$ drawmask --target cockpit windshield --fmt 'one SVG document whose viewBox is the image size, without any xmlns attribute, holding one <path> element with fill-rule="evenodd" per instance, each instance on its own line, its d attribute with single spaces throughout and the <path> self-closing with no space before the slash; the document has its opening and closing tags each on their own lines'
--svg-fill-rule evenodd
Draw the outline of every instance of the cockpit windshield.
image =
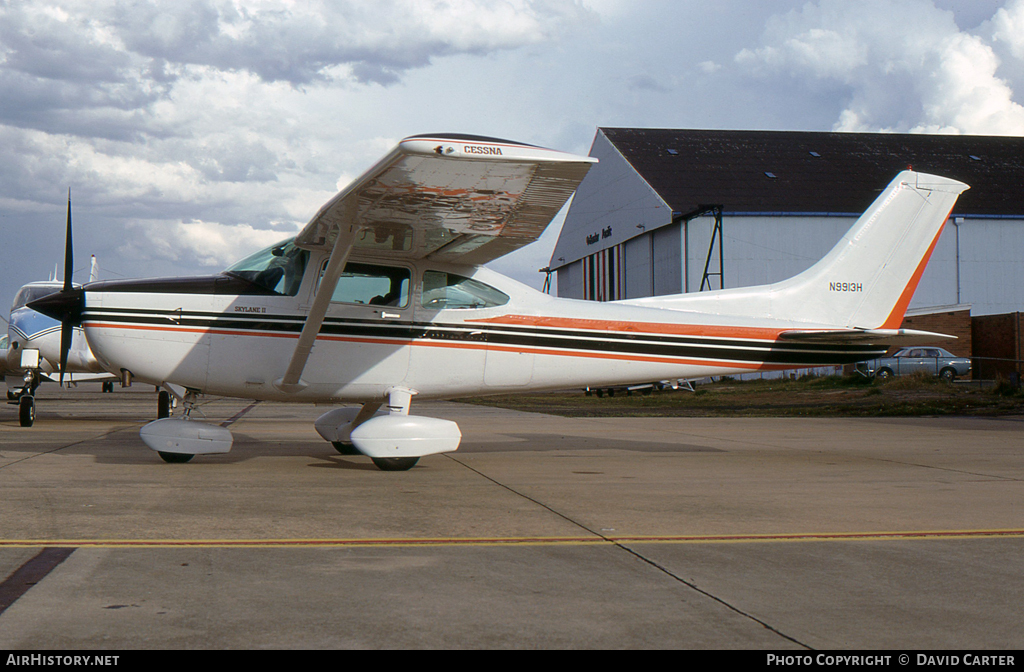
<svg viewBox="0 0 1024 672">
<path fill-rule="evenodd" d="M 18 309 L 35 300 L 61 291 L 62 286 L 59 284 L 31 284 L 22 287 L 16 295 L 12 307 L 12 311 Z"/>
<path fill-rule="evenodd" d="M 227 269 L 225 273 L 247 280 L 276 294 L 287 296 L 296 296 L 309 259 L 309 252 L 294 245 L 293 239 L 288 239 L 258 252 L 246 258 Z"/>
</svg>

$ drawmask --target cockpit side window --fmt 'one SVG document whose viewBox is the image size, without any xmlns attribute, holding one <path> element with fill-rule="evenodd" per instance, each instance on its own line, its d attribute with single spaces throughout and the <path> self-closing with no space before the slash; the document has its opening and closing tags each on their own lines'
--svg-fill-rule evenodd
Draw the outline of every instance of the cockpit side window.
<svg viewBox="0 0 1024 672">
<path fill-rule="evenodd" d="M 296 247 L 292 240 L 287 240 L 253 254 L 227 269 L 226 273 L 247 280 L 276 294 L 287 296 L 295 296 L 298 292 L 305 269 L 309 259 L 309 252 Z"/>
<path fill-rule="evenodd" d="M 434 310 L 449 309 L 478 309 L 504 305 L 510 300 L 509 296 L 490 286 L 473 279 L 446 272 L 428 270 L 423 273 L 423 290 L 421 298 L 421 304 L 423 308 Z"/>
<path fill-rule="evenodd" d="M 339 277 L 338 282 L 332 296 L 332 302 L 354 304 L 387 306 L 399 308 L 405 308 L 408 304 L 411 273 L 407 268 L 349 262 Z M 326 262 L 319 272 L 321 281 L 326 267 Z"/>
</svg>

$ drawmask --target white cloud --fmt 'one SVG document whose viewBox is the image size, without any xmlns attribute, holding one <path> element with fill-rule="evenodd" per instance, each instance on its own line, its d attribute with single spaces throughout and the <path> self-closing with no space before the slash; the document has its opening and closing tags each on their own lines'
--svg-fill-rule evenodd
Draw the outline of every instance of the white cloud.
<svg viewBox="0 0 1024 672">
<path fill-rule="evenodd" d="M 937 10 L 930 0 L 821 1 L 677 0 L 393 0 L 372 3 L 347 0 L 36 0 L 0 6 L 0 247 L 19 250 L 0 278 L 0 296 L 11 295 L 19 283 L 47 275 L 60 257 L 65 195 L 72 186 L 76 210 L 76 248 L 83 255 L 96 252 L 109 276 L 207 273 L 297 230 L 324 202 L 408 134 L 447 131 L 494 135 L 586 154 L 596 126 L 632 126 L 984 132 L 1012 132 L 1020 126 L 1017 90 L 1024 85 L 1024 0 L 972 0 L 933 0 L 955 13 Z M 500 269 L 537 285 L 559 221 L 542 241 L 500 261 Z"/>
<path fill-rule="evenodd" d="M 248 225 L 226 225 L 216 222 L 201 221 L 177 222 L 136 220 L 128 223 L 126 237 L 117 248 L 118 255 L 129 258 L 141 256 L 203 268 L 209 272 L 220 271 L 253 252 L 283 240 L 294 233 L 255 229 Z"/>
<path fill-rule="evenodd" d="M 128 48 L 141 54 L 173 62 L 252 71 L 267 81 L 281 80 L 302 84 L 326 78 L 329 68 L 344 63 L 358 80 L 394 83 L 406 69 L 426 66 L 433 58 L 458 53 L 485 53 L 518 47 L 548 39 L 565 25 L 581 19 L 585 13 L 576 3 L 559 0 L 505 0 L 501 2 L 482 2 L 478 0 L 394 0 L 371 3 L 350 0 L 334 2 L 269 0 L 256 4 L 213 0 L 184 3 L 117 3 L 104 13 Z"/>
<path fill-rule="evenodd" d="M 573 0 L 397 0 L 374 2 L 192 0 L 185 2 L 110 0 L 41 0 L 31 3 L 0 3 L 0 149 L 6 160 L 0 163 L 0 246 L 30 247 L 15 232 L 27 226 L 47 227 L 61 223 L 62 196 L 70 185 L 75 196 L 78 249 L 98 253 L 106 266 L 127 275 L 209 272 L 298 230 L 328 198 L 385 153 L 399 138 L 414 132 L 469 129 L 435 125 L 404 128 L 398 117 L 451 118 L 452 92 L 429 91 L 426 97 L 405 91 L 404 77 L 427 70 L 437 61 L 465 58 L 484 63 L 495 55 L 545 43 L 594 20 L 594 14 Z M 3 285 L 31 280 L 16 270 L 32 256 L 27 253 L 8 266 Z M 44 248 L 47 270 L 56 256 L 44 236 L 31 240 Z M 422 114 L 431 97 L 437 112 Z M 446 89 L 456 86 L 454 78 L 444 77 Z"/>
<path fill-rule="evenodd" d="M 999 9 L 992 18 L 993 42 L 1005 44 L 1015 58 L 1024 60 L 1024 0 L 1012 0 L 1007 6 Z"/>
<path fill-rule="evenodd" d="M 844 131 L 889 131 L 1024 135 L 1024 107 L 1015 101 L 1011 85 L 998 74 L 1001 63 L 991 44 L 981 37 L 961 31 L 950 12 L 938 9 L 928 0 L 865 0 L 854 4 L 837 0 L 823 0 L 774 18 L 766 28 L 762 47 L 740 50 L 735 62 L 757 76 L 783 75 L 806 81 L 831 82 L 846 100 L 833 129 Z M 998 10 L 996 39 L 1008 40 L 1018 17 L 1024 17 L 1024 1 L 1019 0 L 1009 9 Z"/>
</svg>

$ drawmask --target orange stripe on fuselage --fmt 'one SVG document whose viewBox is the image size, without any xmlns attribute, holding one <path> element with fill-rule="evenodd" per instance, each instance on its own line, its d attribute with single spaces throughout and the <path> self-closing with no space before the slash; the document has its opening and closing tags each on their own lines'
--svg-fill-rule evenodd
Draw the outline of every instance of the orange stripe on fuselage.
<svg viewBox="0 0 1024 672">
<path fill-rule="evenodd" d="M 520 315 L 507 315 L 497 317 L 465 321 L 469 323 L 480 323 L 584 330 L 600 332 L 643 333 L 728 338 L 750 339 L 774 341 L 783 332 L 794 328 L 769 328 L 703 325 L 619 321 Z"/>
<path fill-rule="evenodd" d="M 82 325 L 92 328 L 103 328 L 181 333 L 209 334 L 224 335 L 254 336 L 278 338 L 287 338 L 298 339 L 300 334 L 266 332 L 254 333 L 249 330 L 235 330 L 179 327 L 163 327 L 152 325 L 132 325 L 117 323 L 87 322 Z"/>
<path fill-rule="evenodd" d="M 719 368 L 753 370 L 786 370 L 793 365 L 771 364 L 753 361 L 731 361 L 711 360 L 579 351 L 571 351 L 546 348 L 504 346 L 480 343 L 456 343 L 444 341 L 397 339 L 379 339 L 325 335 L 320 334 L 316 340 L 356 343 L 475 350 L 483 350 L 580 358 L 682 365 L 710 366 Z M 287 334 L 216 329 L 165 327 L 149 325 L 130 325 L 96 322 L 88 322 L 89 328 L 100 328 L 185 333 L 298 339 L 298 334 Z"/>
</svg>

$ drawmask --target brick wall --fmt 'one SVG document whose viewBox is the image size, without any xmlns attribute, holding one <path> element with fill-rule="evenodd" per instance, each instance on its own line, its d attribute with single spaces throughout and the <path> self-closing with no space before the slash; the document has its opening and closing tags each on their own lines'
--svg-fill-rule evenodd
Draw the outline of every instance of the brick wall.
<svg viewBox="0 0 1024 672">
<path fill-rule="evenodd" d="M 942 339 L 928 341 L 923 339 L 913 345 L 941 347 L 955 355 L 965 357 L 971 357 L 973 353 L 973 337 L 972 320 L 969 307 L 964 309 L 906 316 L 901 324 L 901 328 L 912 329 L 956 336 L 958 340 Z M 899 348 L 891 348 L 890 353 L 894 352 Z"/>
<path fill-rule="evenodd" d="M 1006 378 L 1012 372 L 1021 372 L 1019 361 L 1024 351 L 1024 336 L 1021 332 L 1022 314 L 1017 312 L 998 315 L 975 316 L 972 321 L 973 325 L 972 334 L 974 345 L 974 378 L 993 379 L 1000 376 Z"/>
</svg>

